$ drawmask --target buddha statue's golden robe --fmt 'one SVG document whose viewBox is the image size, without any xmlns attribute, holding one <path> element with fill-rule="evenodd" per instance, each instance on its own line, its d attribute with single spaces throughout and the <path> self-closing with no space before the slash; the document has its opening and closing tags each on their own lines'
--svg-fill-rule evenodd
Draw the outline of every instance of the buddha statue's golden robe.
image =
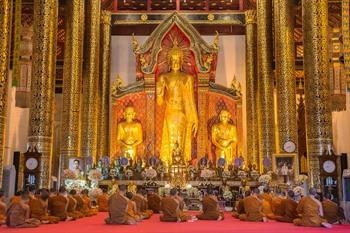
<svg viewBox="0 0 350 233">
<path fill-rule="evenodd" d="M 170 71 L 159 76 L 156 86 L 157 104 L 161 105 L 165 104 L 165 113 L 163 123 L 161 150 L 160 157 L 166 164 L 168 166 L 172 164 L 172 151 L 173 153 L 175 143 L 178 143 L 184 157 L 184 161 L 187 162 L 191 160 L 192 136 L 196 136 L 198 125 L 198 117 L 195 103 L 194 92 L 194 79 L 192 75 L 182 72 L 181 69 L 183 58 L 183 53 L 180 48 L 176 45 L 168 52 L 168 63 L 170 67 Z"/>
</svg>

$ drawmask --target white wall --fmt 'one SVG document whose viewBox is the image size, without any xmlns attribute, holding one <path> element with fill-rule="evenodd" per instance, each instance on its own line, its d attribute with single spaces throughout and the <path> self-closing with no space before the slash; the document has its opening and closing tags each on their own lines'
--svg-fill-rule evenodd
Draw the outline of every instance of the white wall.
<svg viewBox="0 0 350 233">
<path fill-rule="evenodd" d="M 230 86 L 234 74 L 242 86 L 243 96 L 245 96 L 245 36 L 221 36 L 219 42 L 219 47 L 218 62 L 216 74 L 216 83 L 226 86 Z M 114 82 L 117 74 L 119 74 L 126 84 L 132 84 L 136 79 L 136 68 L 135 57 L 132 51 L 131 42 L 132 36 L 113 36 L 111 45 L 112 49 L 111 54 L 111 82 Z M 243 133 L 244 137 L 243 141 L 246 141 L 246 124 L 245 115 L 246 115 L 245 106 L 246 102 L 244 97 L 242 105 L 243 110 Z M 204 40 L 211 44 L 215 36 L 203 36 Z M 137 39 L 141 45 L 148 37 L 144 36 L 136 36 Z M 246 151 L 246 146 L 244 146 L 244 155 Z"/>
</svg>

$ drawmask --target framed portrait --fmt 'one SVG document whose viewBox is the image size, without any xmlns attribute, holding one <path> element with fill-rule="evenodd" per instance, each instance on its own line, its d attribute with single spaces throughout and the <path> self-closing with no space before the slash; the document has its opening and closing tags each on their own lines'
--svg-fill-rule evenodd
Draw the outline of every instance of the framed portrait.
<svg viewBox="0 0 350 233">
<path fill-rule="evenodd" d="M 83 159 L 78 157 L 71 157 L 73 158 L 69 158 L 69 170 L 73 170 L 72 171 L 78 170 L 83 171 L 84 169 Z"/>
<path fill-rule="evenodd" d="M 297 154 L 291 153 L 282 153 L 280 154 L 273 154 L 272 163 L 272 168 L 273 172 L 277 174 L 281 182 L 285 183 L 292 182 L 294 179 L 299 173 L 299 167 L 298 163 Z"/>
</svg>

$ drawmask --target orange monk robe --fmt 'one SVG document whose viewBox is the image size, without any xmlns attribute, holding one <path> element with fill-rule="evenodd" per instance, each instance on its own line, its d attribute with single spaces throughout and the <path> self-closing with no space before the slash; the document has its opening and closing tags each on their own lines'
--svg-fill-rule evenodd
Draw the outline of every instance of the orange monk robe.
<svg viewBox="0 0 350 233">
<path fill-rule="evenodd" d="M 266 217 L 270 219 L 274 219 L 276 218 L 274 214 L 273 215 L 272 206 L 272 197 L 271 195 L 267 193 L 264 193 L 260 195 L 260 197 L 263 201 L 262 202 L 262 211 Z"/>
<path fill-rule="evenodd" d="M 7 214 L 6 223 L 8 227 L 17 228 L 28 228 L 37 227 L 40 225 L 40 221 L 37 219 L 33 219 L 29 218 L 29 207 L 28 205 L 14 202 L 15 203 L 11 203 L 7 211 Z"/>
<path fill-rule="evenodd" d="M 134 224 L 137 222 L 136 221 L 128 216 L 128 200 L 125 196 L 118 194 L 120 193 L 115 193 L 110 197 L 108 201 L 109 217 L 105 219 L 105 223 L 108 224 L 122 224 L 129 225 Z"/>
<path fill-rule="evenodd" d="M 85 216 L 81 213 L 82 212 L 76 211 L 76 207 L 77 203 L 75 199 L 71 196 L 68 197 L 68 198 L 67 215 L 73 218 L 74 219 L 76 219 L 84 217 Z"/>
<path fill-rule="evenodd" d="M 180 212 L 179 206 L 180 206 L 178 201 L 173 197 L 167 196 L 162 199 L 161 204 L 163 214 L 160 217 L 160 221 L 167 222 L 173 222 L 182 221 L 186 221 L 191 219 L 191 216 L 188 215 L 181 211 Z"/>
<path fill-rule="evenodd" d="M 101 212 L 108 212 L 108 195 L 106 194 L 101 194 L 103 195 L 99 195 L 97 198 L 98 211 Z"/>
<path fill-rule="evenodd" d="M 6 204 L 0 200 L 0 226 L 6 223 Z"/>
<path fill-rule="evenodd" d="M 306 197 L 302 198 L 298 205 L 297 210 L 297 212 L 300 217 L 293 220 L 294 225 L 303 226 L 316 227 L 320 227 L 323 222 L 326 222 L 326 220 L 322 219 L 320 215 L 321 211 L 320 212 L 320 208 L 322 208 L 322 204 L 317 200 L 308 196 L 309 197 Z"/>
<path fill-rule="evenodd" d="M 224 216 L 222 212 L 220 212 L 217 198 L 214 196 L 211 195 L 209 196 L 204 197 L 202 203 L 203 203 L 203 207 L 202 211 L 203 211 L 200 215 L 196 215 L 199 220 L 218 220 L 221 216 L 221 219 L 224 219 Z"/>
<path fill-rule="evenodd" d="M 280 197 L 277 196 L 272 199 L 272 203 L 271 205 L 272 211 L 275 216 L 282 216 L 282 203 L 283 199 Z"/>
<path fill-rule="evenodd" d="M 151 212 L 147 211 L 147 203 L 145 199 L 144 199 L 142 195 L 138 194 L 137 194 L 133 196 L 132 201 L 134 201 L 136 205 L 136 207 L 137 213 L 138 213 L 143 216 L 143 219 L 147 219 L 150 218 L 151 214 Z"/>
<path fill-rule="evenodd" d="M 239 219 L 242 221 L 246 221 L 259 222 L 263 221 L 264 215 L 264 214 L 262 211 L 262 201 L 258 199 L 259 198 L 253 196 L 249 196 L 249 197 L 244 198 L 243 203 L 244 201 L 244 206 L 245 214 L 243 214 L 239 215 Z"/>
<path fill-rule="evenodd" d="M 153 215 L 153 211 L 152 210 L 148 208 L 148 203 L 147 199 L 143 196 L 141 196 L 143 200 L 143 202 L 141 206 L 141 211 L 145 213 L 148 217 L 149 218 Z"/>
<path fill-rule="evenodd" d="M 155 213 L 159 213 L 161 209 L 161 203 L 162 199 L 158 194 L 154 193 L 147 195 L 148 205 L 149 209 L 150 209 Z"/>
<path fill-rule="evenodd" d="M 53 216 L 48 215 L 47 207 L 47 203 L 45 203 L 41 200 L 37 198 L 32 198 L 29 202 L 30 213 L 30 217 L 33 218 L 40 220 L 43 223 L 50 223 L 48 224 L 58 223 L 60 220 L 60 218 Z"/>
<path fill-rule="evenodd" d="M 333 224 L 345 219 L 344 216 L 343 210 L 335 203 L 332 201 L 328 199 L 326 199 L 322 201 L 323 213 L 324 213 L 323 217 L 328 221 L 326 222 Z"/>
<path fill-rule="evenodd" d="M 82 196 L 82 197 L 84 204 L 85 211 L 91 213 L 92 215 L 96 215 L 97 213 L 97 209 L 91 207 L 91 199 L 87 196 L 86 195 Z"/>
<path fill-rule="evenodd" d="M 232 216 L 236 218 L 240 217 L 239 216 L 239 215 L 244 214 L 245 214 L 244 205 L 244 200 L 242 199 L 240 199 L 236 205 L 236 211 L 233 212 Z"/>
<path fill-rule="evenodd" d="M 298 204 L 293 200 L 288 198 L 289 199 L 283 199 L 281 205 L 281 211 L 280 215 L 276 216 L 276 220 L 280 222 L 284 222 L 293 223 L 293 220 L 297 218 L 297 208 Z"/>
<path fill-rule="evenodd" d="M 76 211 L 78 211 L 82 213 L 85 217 L 90 217 L 94 215 L 92 212 L 88 211 L 87 206 L 86 206 L 84 201 L 82 197 L 79 195 L 75 195 L 72 197 L 76 200 L 77 204 L 76 207 Z"/>
<path fill-rule="evenodd" d="M 10 203 L 20 203 L 21 199 L 21 197 L 19 196 L 14 196 L 10 198 Z"/>
<path fill-rule="evenodd" d="M 64 220 L 68 217 L 67 213 L 68 199 L 65 197 L 61 195 L 59 195 L 55 196 L 49 197 L 48 204 L 48 208 L 50 215 L 57 217 L 62 221 Z"/>
<path fill-rule="evenodd" d="M 136 203 L 133 201 L 132 200 L 128 200 L 128 209 L 127 211 L 128 217 L 133 219 L 137 222 L 140 222 L 142 220 L 142 216 L 137 212 Z"/>
</svg>

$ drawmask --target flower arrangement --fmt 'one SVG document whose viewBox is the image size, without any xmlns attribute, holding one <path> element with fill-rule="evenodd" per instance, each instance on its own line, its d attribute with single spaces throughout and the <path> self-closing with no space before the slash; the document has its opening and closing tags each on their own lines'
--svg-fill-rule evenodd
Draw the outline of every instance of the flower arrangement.
<svg viewBox="0 0 350 233">
<path fill-rule="evenodd" d="M 297 185 L 301 185 L 305 183 L 303 182 L 305 182 L 308 180 L 308 176 L 304 175 L 298 175 L 296 179 L 295 178 L 295 182 Z"/>
<path fill-rule="evenodd" d="M 233 196 L 232 192 L 229 190 L 225 190 L 223 194 L 223 198 L 227 201 L 228 201 L 232 200 Z"/>
<path fill-rule="evenodd" d="M 157 175 L 157 174 L 156 170 L 151 167 L 145 170 L 145 177 L 149 179 L 152 179 L 156 177 Z"/>
<path fill-rule="evenodd" d="M 64 172 L 64 178 L 67 179 L 73 179 L 71 180 L 77 179 L 77 177 L 74 171 L 73 171 L 69 169 L 65 169 Z"/>
<path fill-rule="evenodd" d="M 170 187 L 160 187 L 158 190 L 159 195 L 162 197 L 170 194 Z"/>
<path fill-rule="evenodd" d="M 114 184 L 110 190 L 108 192 L 108 196 L 111 196 L 115 193 L 119 191 L 119 187 L 118 184 Z"/>
<path fill-rule="evenodd" d="M 261 193 L 265 192 L 264 191 L 265 186 L 263 185 L 262 185 L 258 187 L 259 192 Z"/>
<path fill-rule="evenodd" d="M 271 179 L 271 175 L 267 174 L 263 175 L 261 175 L 258 180 L 260 184 L 265 184 L 266 186 L 269 182 L 270 184 Z"/>
<path fill-rule="evenodd" d="M 216 173 L 212 170 L 206 168 L 202 170 L 200 174 L 200 177 L 204 179 L 208 179 L 212 178 L 215 174 Z"/>
<path fill-rule="evenodd" d="M 89 171 L 88 175 L 88 179 L 91 181 L 97 182 L 103 179 L 101 178 L 103 177 L 101 172 L 100 171 L 96 169 L 93 169 Z"/>
<path fill-rule="evenodd" d="M 297 196 L 304 196 L 304 188 L 300 186 L 296 186 L 293 190 L 294 194 Z"/>
<path fill-rule="evenodd" d="M 133 175 L 133 171 L 131 169 L 127 169 L 125 172 L 125 177 L 126 175 L 127 179 L 130 179 Z"/>
<path fill-rule="evenodd" d="M 189 188 L 187 190 L 187 195 L 190 197 L 195 198 L 199 198 L 201 193 L 200 192 L 197 188 L 193 187 Z"/>
<path fill-rule="evenodd" d="M 99 188 L 94 188 L 89 191 L 89 196 L 94 199 L 95 199 L 99 196 L 103 194 L 103 191 Z"/>
<path fill-rule="evenodd" d="M 86 185 L 86 181 L 84 180 L 67 179 L 63 182 L 65 182 L 65 187 L 66 185 L 67 190 L 71 190 L 73 189 L 77 191 L 77 192 L 81 192 L 83 189 L 87 189 L 90 188 Z"/>
</svg>

